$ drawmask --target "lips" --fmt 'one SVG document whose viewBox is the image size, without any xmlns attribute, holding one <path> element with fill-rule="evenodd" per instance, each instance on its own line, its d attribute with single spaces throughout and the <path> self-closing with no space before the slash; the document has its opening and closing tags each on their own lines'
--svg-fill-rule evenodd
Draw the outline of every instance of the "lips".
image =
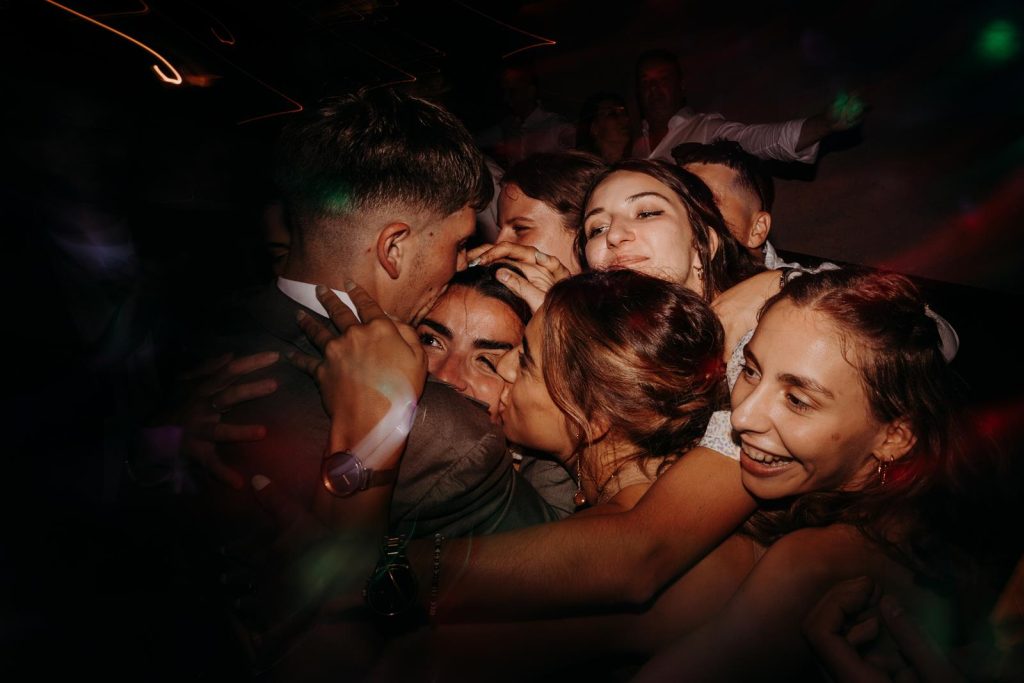
<svg viewBox="0 0 1024 683">
<path fill-rule="evenodd" d="M 787 470 L 797 462 L 792 457 L 777 455 L 761 449 L 741 440 L 741 467 L 745 470 L 758 476 L 773 476 Z"/>
<path fill-rule="evenodd" d="M 632 269 L 635 265 L 648 260 L 646 256 L 631 255 L 617 256 L 609 265 L 609 269 Z"/>
</svg>

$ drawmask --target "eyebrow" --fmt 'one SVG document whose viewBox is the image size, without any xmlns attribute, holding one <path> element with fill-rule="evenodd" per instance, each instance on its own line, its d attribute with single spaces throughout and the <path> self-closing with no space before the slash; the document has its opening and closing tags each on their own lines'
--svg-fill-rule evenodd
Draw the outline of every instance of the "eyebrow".
<svg viewBox="0 0 1024 683">
<path fill-rule="evenodd" d="M 651 196 L 657 197 L 669 203 L 669 199 L 664 195 L 660 193 L 651 191 L 647 191 L 632 195 L 626 199 L 626 203 L 632 203 L 646 197 Z"/>
<path fill-rule="evenodd" d="M 476 339 L 473 343 L 474 348 L 486 350 L 500 350 L 507 351 L 515 347 L 512 343 L 498 341 L 487 339 Z"/>
<path fill-rule="evenodd" d="M 835 396 L 833 392 L 819 383 L 809 378 L 789 373 L 781 373 L 776 376 L 778 381 L 812 392 L 819 393 L 828 398 L 834 400 Z M 759 367 L 760 365 L 757 358 L 747 345 L 744 349 L 743 355 L 749 360 Z"/>
<path fill-rule="evenodd" d="M 633 194 L 625 199 L 626 203 L 632 203 L 649 196 L 657 197 L 666 202 L 671 202 L 665 195 L 661 194 L 661 193 L 650 191 Z M 585 221 L 595 214 L 605 211 L 604 207 L 596 207 L 584 215 L 584 221 Z"/>
<path fill-rule="evenodd" d="M 448 339 L 453 339 L 453 334 L 451 330 L 438 322 L 428 318 L 424 318 L 420 324 L 427 326 Z"/>
<path fill-rule="evenodd" d="M 830 399 L 835 399 L 833 392 L 817 382 L 808 378 L 788 373 L 777 374 L 778 380 L 784 383 L 792 385 L 805 390 L 821 394 Z"/>
</svg>

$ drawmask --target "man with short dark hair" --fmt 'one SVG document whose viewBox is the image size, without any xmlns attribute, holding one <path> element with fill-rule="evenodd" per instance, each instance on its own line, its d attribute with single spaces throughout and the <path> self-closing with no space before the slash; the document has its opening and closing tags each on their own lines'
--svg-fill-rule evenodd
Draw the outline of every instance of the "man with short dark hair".
<svg viewBox="0 0 1024 683">
<path fill-rule="evenodd" d="M 465 245 L 475 227 L 475 211 L 489 202 L 493 188 L 480 152 L 461 122 L 444 109 L 422 100 L 381 89 L 341 98 L 289 125 L 280 137 L 278 180 L 291 233 L 291 247 L 283 276 L 241 301 L 224 314 L 219 347 L 241 353 L 268 351 L 319 355 L 295 321 L 299 312 L 327 323 L 326 312 L 315 293 L 317 283 L 331 288 L 348 305 L 348 282 L 358 283 L 393 319 L 413 324 L 429 310 L 455 272 L 466 267 Z M 486 411 L 441 383 L 429 382 L 409 428 L 406 454 L 400 471 L 371 472 L 353 483 L 352 497 L 395 483 L 389 532 L 410 536 L 486 534 L 555 518 L 533 489 L 516 475 L 501 431 L 491 425 Z M 266 425 L 266 439 L 249 443 L 221 445 L 227 463 L 250 476 L 259 474 L 302 510 L 313 510 L 314 493 L 320 484 L 330 424 L 313 378 L 283 361 L 246 380 L 272 379 L 278 387 L 272 395 L 237 405 L 223 417 L 231 423 Z M 205 497 L 222 544 L 247 539 L 238 559 L 263 580 L 252 612 L 236 615 L 252 631 L 279 621 L 304 600 L 297 594 L 308 587 L 285 584 L 264 558 L 280 533 L 275 520 L 256 504 L 252 492 L 210 484 Z M 279 653 L 255 651 L 257 661 Z M 319 572 L 339 571 L 337 567 L 317 566 Z"/>
<path fill-rule="evenodd" d="M 767 240 L 771 227 L 771 211 L 774 199 L 774 184 L 762 161 L 746 151 L 736 141 L 717 139 L 712 144 L 685 143 L 674 148 L 672 153 L 678 165 L 700 177 L 711 190 L 728 228 L 735 238 L 769 268 L 775 268 L 776 255 L 773 247 Z"/>
<path fill-rule="evenodd" d="M 682 69 L 676 55 L 666 50 L 650 50 L 640 55 L 636 64 L 636 92 L 642 117 L 641 134 L 634 143 L 633 156 L 640 158 L 655 158 L 671 161 L 671 149 L 685 142 L 708 143 L 717 138 L 733 139 L 749 152 L 761 158 L 812 163 L 817 157 L 819 141 L 830 133 L 848 129 L 859 123 L 863 109 L 859 103 L 840 110 L 832 109 L 808 118 L 768 124 L 745 124 L 726 120 L 719 114 L 698 113 L 686 106 L 686 93 Z"/>
</svg>

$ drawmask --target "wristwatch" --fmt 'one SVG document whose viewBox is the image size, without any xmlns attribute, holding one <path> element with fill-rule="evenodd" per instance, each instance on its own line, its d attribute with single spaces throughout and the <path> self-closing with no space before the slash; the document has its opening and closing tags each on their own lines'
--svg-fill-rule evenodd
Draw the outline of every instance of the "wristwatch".
<svg viewBox="0 0 1024 683">
<path fill-rule="evenodd" d="M 375 613 L 382 616 L 393 617 L 407 614 L 416 603 L 417 581 L 405 553 L 407 541 L 405 535 L 400 536 L 385 536 L 381 550 L 382 554 L 373 573 L 367 581 L 364 591 L 364 599 L 368 607 Z"/>
<path fill-rule="evenodd" d="M 397 468 L 382 470 L 367 469 L 357 455 L 348 450 L 343 450 L 331 454 L 323 458 L 321 472 L 323 485 L 331 493 L 340 497 L 346 497 L 372 487 L 388 485 L 394 482 L 397 477 Z"/>
</svg>

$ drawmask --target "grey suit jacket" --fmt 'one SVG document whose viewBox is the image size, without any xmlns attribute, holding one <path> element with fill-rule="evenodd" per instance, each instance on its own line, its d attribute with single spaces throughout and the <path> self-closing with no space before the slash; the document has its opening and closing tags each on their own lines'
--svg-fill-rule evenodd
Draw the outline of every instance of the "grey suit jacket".
<svg viewBox="0 0 1024 683">
<path fill-rule="evenodd" d="M 556 519 L 557 515 L 515 471 L 502 432 L 489 422 L 487 412 L 446 385 L 430 381 L 421 398 L 399 473 L 391 508 L 391 526 L 397 532 L 419 537 L 441 532 L 449 536 L 490 533 Z M 222 449 L 226 461 L 247 475 L 263 473 L 303 506 L 311 506 L 330 425 L 314 381 L 287 361 L 283 354 L 291 349 L 318 355 L 296 324 L 295 313 L 301 307 L 271 284 L 234 303 L 222 318 L 218 345 L 237 354 L 271 350 L 282 352 L 282 361 L 250 378 L 274 377 L 280 388 L 270 396 L 239 405 L 223 416 L 225 421 L 241 424 L 258 423 L 267 425 L 268 437 L 261 441 L 235 445 Z M 222 489 L 214 492 L 231 534 L 252 535 L 260 525 L 270 522 L 254 505 L 251 492 L 229 492 Z M 308 308 L 304 311 L 324 320 Z"/>
</svg>

